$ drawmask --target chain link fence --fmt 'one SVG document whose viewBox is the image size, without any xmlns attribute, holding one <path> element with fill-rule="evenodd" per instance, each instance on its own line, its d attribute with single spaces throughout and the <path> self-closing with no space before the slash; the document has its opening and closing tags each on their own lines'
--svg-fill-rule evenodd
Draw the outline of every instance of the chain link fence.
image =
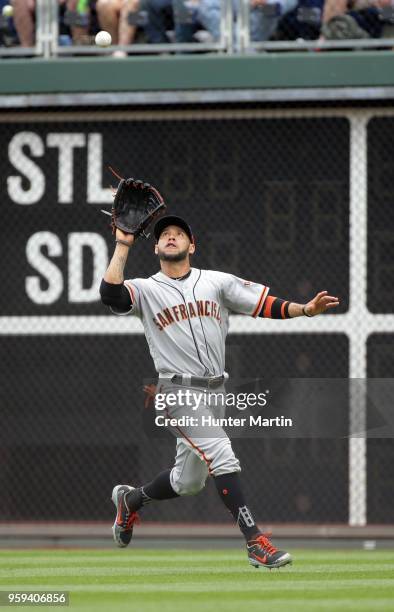
<svg viewBox="0 0 394 612">
<path fill-rule="evenodd" d="M 265 111 L 238 108 L 189 110 L 23 113 L 2 115 L 0 161 L 3 220 L 1 227 L 0 310 L 1 484 L 0 521 L 54 520 L 112 520 L 110 493 L 116 483 L 142 484 L 173 463 L 175 439 L 147 437 L 142 424 L 144 406 L 143 381 L 155 375 L 141 326 L 131 317 L 113 317 L 100 302 L 98 288 L 114 246 L 107 219 L 99 210 L 111 204 L 109 164 L 122 175 L 133 175 L 150 182 L 160 189 L 172 213 L 187 217 L 196 236 L 195 267 L 219 270 L 269 285 L 273 295 L 303 303 L 325 288 L 342 301 L 335 313 L 312 320 L 275 321 L 232 316 L 226 367 L 232 378 L 320 378 L 337 379 L 391 376 L 391 335 L 372 334 L 376 313 L 390 313 L 391 261 L 386 246 L 393 236 L 390 186 L 391 117 L 375 117 L 360 131 L 357 112 L 348 109 Z M 389 487 L 393 480 L 393 439 L 358 439 L 353 447 L 346 437 L 330 439 L 323 436 L 313 439 L 237 439 L 232 442 L 243 467 L 244 488 L 257 519 L 263 522 L 348 523 L 362 521 L 366 501 L 368 523 L 393 523 Z M 230 516 L 218 503 L 215 488 L 210 484 L 196 497 L 146 507 L 144 518 L 157 521 L 227 522 Z M 127 264 L 126 277 L 146 277 L 158 271 L 152 240 L 138 241 Z M 370 313 L 366 320 L 353 288 L 369 272 L 364 298 Z M 368 196 L 368 257 L 361 216 L 350 220 Z M 365 194 L 366 167 L 362 146 L 352 146 L 356 134 L 368 154 L 368 188 Z M 363 407 L 350 401 L 343 423 Z M 353 254 L 356 246 L 363 251 L 368 270 Z M 362 336 L 364 352 L 354 350 Z"/>
</svg>

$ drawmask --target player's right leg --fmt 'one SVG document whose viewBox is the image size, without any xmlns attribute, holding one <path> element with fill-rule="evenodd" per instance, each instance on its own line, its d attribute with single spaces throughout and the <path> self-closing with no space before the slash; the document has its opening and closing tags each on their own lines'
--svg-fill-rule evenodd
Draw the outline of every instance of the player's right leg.
<svg viewBox="0 0 394 612">
<path fill-rule="evenodd" d="M 129 543 L 132 537 L 134 524 L 139 521 L 137 511 L 141 506 L 142 492 L 128 485 L 116 485 L 112 492 L 112 500 L 116 508 L 116 517 L 112 528 L 113 534 L 113 538 L 119 547 L 126 547 Z"/>
<path fill-rule="evenodd" d="M 208 474 L 208 469 L 204 461 L 201 461 L 182 439 L 177 440 L 177 452 L 174 467 L 160 473 L 149 483 L 137 488 L 127 485 L 117 485 L 112 491 L 112 500 L 116 508 L 116 515 L 112 530 L 115 542 L 120 547 L 126 547 L 132 539 L 134 525 L 139 521 L 138 511 L 146 504 L 155 501 L 174 498 L 187 495 L 195 495 L 204 487 Z"/>
<path fill-rule="evenodd" d="M 165 470 L 156 476 L 152 482 L 140 487 L 134 487 L 127 485 L 118 485 L 114 487 L 112 494 L 112 500 L 116 508 L 116 514 L 115 521 L 112 528 L 113 532 L 113 538 L 119 547 L 125 547 L 130 543 L 133 533 L 134 525 L 140 521 L 138 512 L 143 506 L 152 501 L 163 499 L 170 499 L 178 496 L 170 484 L 170 476 L 171 470 Z"/>
</svg>

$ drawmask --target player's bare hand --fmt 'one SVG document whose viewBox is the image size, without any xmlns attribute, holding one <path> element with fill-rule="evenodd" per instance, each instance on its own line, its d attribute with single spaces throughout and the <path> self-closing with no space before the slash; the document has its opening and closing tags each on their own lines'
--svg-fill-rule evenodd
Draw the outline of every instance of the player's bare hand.
<svg viewBox="0 0 394 612">
<path fill-rule="evenodd" d="M 118 228 L 116 228 L 116 235 L 115 233 L 116 240 L 121 240 L 132 246 L 132 245 L 134 241 L 134 236 L 135 235 L 124 232 Z"/>
<path fill-rule="evenodd" d="M 310 301 L 305 305 L 305 310 L 308 316 L 315 316 L 323 313 L 339 305 L 339 301 L 338 297 L 328 295 L 327 291 L 321 291 Z"/>
</svg>

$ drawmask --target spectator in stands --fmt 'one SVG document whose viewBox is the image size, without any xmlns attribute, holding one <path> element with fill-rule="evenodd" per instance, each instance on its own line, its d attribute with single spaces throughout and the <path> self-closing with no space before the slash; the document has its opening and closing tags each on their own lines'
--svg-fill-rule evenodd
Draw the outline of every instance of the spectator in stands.
<svg viewBox="0 0 394 612">
<path fill-rule="evenodd" d="M 154 44 L 169 43 L 171 41 L 168 35 L 168 31 L 174 31 L 174 38 L 175 42 L 182 43 L 194 42 L 194 33 L 202 27 L 198 20 L 197 9 L 200 0 L 141 0 L 147 12 L 147 23 L 145 27 L 145 32 L 149 43 Z"/>
<path fill-rule="evenodd" d="M 250 0 L 250 39 L 255 42 L 268 40 L 275 30 L 280 18 L 288 12 L 295 8 L 297 4 L 297 0 Z M 221 4 L 220 0 L 200 0 L 198 10 L 198 18 L 201 23 L 211 34 L 215 41 L 219 40 L 220 36 L 220 24 Z M 237 15 L 238 3 L 233 0 L 234 11 Z"/>
<path fill-rule="evenodd" d="M 18 35 L 21 46 L 26 47 L 32 47 L 35 42 L 35 0 L 13 0 L 12 4 L 14 9 L 13 19 Z"/>
<path fill-rule="evenodd" d="M 264 41 L 269 40 L 276 30 L 280 19 L 292 10 L 297 6 L 297 0 L 251 0 L 250 27 L 252 41 Z"/>
<path fill-rule="evenodd" d="M 91 40 L 89 36 L 89 31 L 91 23 L 91 14 L 95 4 L 95 0 L 68 0 L 61 6 L 60 33 L 68 25 L 72 34 L 72 40 L 73 44 L 90 44 Z M 65 14 L 62 13 L 65 8 Z"/>
<path fill-rule="evenodd" d="M 100 28 L 111 33 L 113 44 L 118 45 L 129 45 L 133 43 L 136 35 L 137 26 L 132 17 L 134 14 L 138 13 L 140 6 L 139 0 L 97 0 L 96 7 Z M 126 57 L 127 53 L 118 49 L 113 55 L 117 57 Z"/>
<path fill-rule="evenodd" d="M 323 13 L 321 35 L 320 40 L 338 40 L 351 39 L 376 38 L 381 37 L 384 23 L 384 8 L 391 8 L 391 0 L 326 0 Z"/>
<path fill-rule="evenodd" d="M 298 0 L 297 6 L 282 17 L 279 22 L 276 30 L 271 36 L 271 40 L 314 40 L 319 39 L 322 20 L 323 9 L 325 4 L 325 0 Z"/>
<path fill-rule="evenodd" d="M 0 15 L 1 13 L 0 22 L 0 47 L 8 47 L 17 45 L 19 41 L 17 35 L 12 17 L 7 17 L 2 14 L 4 7 L 11 4 L 10 0 L 0 0 Z"/>
<path fill-rule="evenodd" d="M 194 34 L 200 29 L 205 29 L 211 36 L 213 41 L 217 42 L 220 38 L 221 32 L 221 0 L 144 0 L 148 13 L 148 23 L 146 30 L 149 42 L 156 43 L 169 42 L 167 34 L 172 16 L 175 24 L 175 42 L 192 42 Z M 281 16 L 297 6 L 297 0 L 250 0 L 250 36 L 252 41 L 263 41 L 268 39 L 274 31 Z M 236 16 L 239 7 L 238 2 L 233 0 L 233 8 Z"/>
<path fill-rule="evenodd" d="M 160 44 L 173 42 L 182 43 L 196 42 L 195 34 L 204 29 L 199 18 L 199 10 L 200 0 L 140 0 L 140 6 L 147 11 L 147 22 L 144 28 L 147 40 L 150 44 Z"/>
<path fill-rule="evenodd" d="M 14 10 L 13 18 L 15 26 L 21 46 L 26 47 L 32 47 L 35 43 L 35 18 L 36 0 L 12 0 L 12 3 Z M 62 13 L 66 9 L 73 12 L 77 11 L 78 5 L 81 0 L 58 0 L 59 8 Z M 70 27 L 74 38 L 74 37 L 78 38 L 81 34 L 81 27 Z"/>
</svg>

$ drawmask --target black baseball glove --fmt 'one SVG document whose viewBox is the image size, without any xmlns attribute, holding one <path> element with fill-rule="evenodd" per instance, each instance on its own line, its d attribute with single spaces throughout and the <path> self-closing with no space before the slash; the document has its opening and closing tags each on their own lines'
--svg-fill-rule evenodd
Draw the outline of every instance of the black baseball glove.
<svg viewBox="0 0 394 612">
<path fill-rule="evenodd" d="M 135 239 L 142 235 L 146 238 L 150 237 L 145 230 L 149 227 L 156 217 L 163 213 L 166 207 L 163 199 L 160 193 L 151 185 L 142 181 L 131 178 L 126 179 L 121 179 L 116 191 L 112 208 L 111 213 L 103 210 L 104 213 L 110 214 L 112 218 L 111 223 L 113 234 L 116 234 L 116 227 L 126 233 L 133 234 Z"/>
</svg>

